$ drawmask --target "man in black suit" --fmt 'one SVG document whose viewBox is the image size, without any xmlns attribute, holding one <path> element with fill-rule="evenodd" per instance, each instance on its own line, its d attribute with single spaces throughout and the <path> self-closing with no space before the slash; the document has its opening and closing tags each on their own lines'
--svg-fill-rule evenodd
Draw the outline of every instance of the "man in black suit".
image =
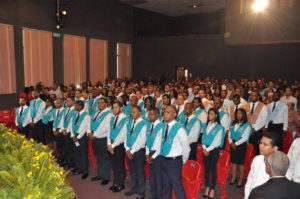
<svg viewBox="0 0 300 199">
<path fill-rule="evenodd" d="M 288 157 L 284 153 L 280 151 L 276 151 L 265 159 L 266 168 L 266 172 L 269 174 L 270 178 L 267 182 L 253 189 L 250 194 L 249 199 L 300 199 L 300 184 L 288 180 L 285 175 L 289 166 L 289 162 Z"/>
</svg>

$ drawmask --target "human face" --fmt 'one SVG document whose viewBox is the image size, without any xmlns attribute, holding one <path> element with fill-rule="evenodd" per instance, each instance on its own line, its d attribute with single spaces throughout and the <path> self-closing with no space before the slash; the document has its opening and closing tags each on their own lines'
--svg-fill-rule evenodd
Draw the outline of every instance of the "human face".
<svg viewBox="0 0 300 199">
<path fill-rule="evenodd" d="M 200 105 L 200 104 L 199 100 L 193 100 L 193 105 L 194 109 L 197 109 Z"/>
<path fill-rule="evenodd" d="M 57 99 L 55 102 L 55 106 L 58 110 L 59 109 L 63 106 L 63 101 L 61 99 Z"/>
<path fill-rule="evenodd" d="M 39 93 L 36 91 L 32 91 L 32 95 L 34 99 L 37 99 L 39 97 Z"/>
<path fill-rule="evenodd" d="M 22 98 L 20 98 L 19 102 L 20 106 L 22 106 L 26 105 L 26 100 Z"/>
<path fill-rule="evenodd" d="M 136 120 L 137 119 L 140 117 L 140 113 L 136 107 L 134 107 L 133 109 L 132 107 L 131 116 L 132 118 Z"/>
<path fill-rule="evenodd" d="M 204 98 L 206 94 L 205 94 L 204 90 L 200 90 L 199 92 L 199 96 L 200 98 Z"/>
<path fill-rule="evenodd" d="M 155 122 L 158 118 L 158 113 L 156 111 L 152 110 L 150 111 L 149 112 L 149 118 L 151 122 Z"/>
<path fill-rule="evenodd" d="M 75 110 L 79 112 L 83 109 L 77 104 L 75 104 Z"/>
<path fill-rule="evenodd" d="M 184 99 L 182 95 L 180 95 L 177 97 L 177 101 L 178 105 L 183 105 L 184 101 Z"/>
<path fill-rule="evenodd" d="M 164 121 L 169 122 L 170 122 L 175 119 L 176 115 L 176 111 L 171 106 L 167 106 L 164 111 Z"/>
<path fill-rule="evenodd" d="M 131 97 L 129 101 L 130 101 L 130 103 L 132 106 L 137 105 L 138 101 L 138 100 L 136 96 L 132 96 L 134 97 Z"/>
<path fill-rule="evenodd" d="M 74 101 L 70 98 L 67 98 L 67 99 L 66 103 L 68 107 L 70 107 L 74 105 Z"/>
<path fill-rule="evenodd" d="M 294 103 L 293 102 L 289 102 L 287 103 L 288 109 L 289 111 L 293 111 L 294 109 Z"/>
<path fill-rule="evenodd" d="M 121 113 L 122 109 L 123 108 L 119 107 L 120 106 L 116 103 L 114 104 L 113 105 L 113 111 L 114 115 L 119 115 Z"/>
<path fill-rule="evenodd" d="M 208 116 L 209 121 L 215 122 L 215 119 L 216 121 L 217 116 L 214 111 L 209 111 Z"/>
<path fill-rule="evenodd" d="M 107 104 L 104 99 L 100 99 L 98 103 L 98 109 L 100 110 L 104 110 L 107 106 Z"/>
<path fill-rule="evenodd" d="M 259 151 L 261 155 L 267 156 L 274 152 L 278 150 L 278 149 L 277 145 L 276 147 L 273 147 L 271 144 L 271 139 L 263 136 L 261 139 L 260 143 L 259 144 Z"/>
<path fill-rule="evenodd" d="M 240 121 L 241 119 L 242 121 L 243 114 L 240 110 L 238 111 L 237 112 L 236 116 L 237 118 L 236 119 Z"/>
<path fill-rule="evenodd" d="M 143 96 L 142 95 L 140 91 L 138 91 L 137 90 L 136 95 L 138 99 L 142 99 Z"/>
<path fill-rule="evenodd" d="M 184 111 L 187 116 L 190 116 L 191 115 L 193 111 L 193 107 L 192 104 L 188 103 L 186 105 L 185 103 Z"/>
<path fill-rule="evenodd" d="M 219 99 L 215 99 L 214 102 L 214 106 L 216 109 L 220 109 L 221 107 L 221 100 Z"/>
<path fill-rule="evenodd" d="M 258 96 L 257 92 L 251 92 L 250 97 L 251 102 L 255 102 L 258 101 Z"/>
<path fill-rule="evenodd" d="M 165 105 L 169 104 L 169 100 L 168 97 L 164 96 L 163 99 L 163 104 L 165 104 Z"/>
<path fill-rule="evenodd" d="M 237 105 L 241 104 L 240 103 L 240 98 L 235 97 L 235 98 L 232 99 L 234 104 Z"/>
<path fill-rule="evenodd" d="M 75 97 L 78 99 L 81 98 L 81 92 L 80 91 L 76 91 L 75 93 Z"/>
<path fill-rule="evenodd" d="M 227 94 L 227 92 L 223 90 L 221 92 L 221 98 L 224 99 L 226 98 Z"/>
</svg>

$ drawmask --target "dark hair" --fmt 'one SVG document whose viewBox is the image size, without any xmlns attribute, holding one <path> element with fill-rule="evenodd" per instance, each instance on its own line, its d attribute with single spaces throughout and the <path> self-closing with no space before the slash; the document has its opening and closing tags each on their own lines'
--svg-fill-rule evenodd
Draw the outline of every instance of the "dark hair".
<svg viewBox="0 0 300 199">
<path fill-rule="evenodd" d="M 27 102 L 27 98 L 25 97 L 21 97 L 18 99 L 22 99 L 26 101 L 24 102 Z"/>
<path fill-rule="evenodd" d="M 113 105 L 116 104 L 120 107 L 124 107 L 123 106 L 122 102 L 116 101 L 113 103 Z"/>
<path fill-rule="evenodd" d="M 141 107 L 137 105 L 133 105 L 132 108 L 132 109 L 135 108 L 140 112 L 141 112 Z"/>
<path fill-rule="evenodd" d="M 76 104 L 82 108 L 83 110 L 84 106 L 84 102 L 81 100 L 79 100 L 74 103 Z"/>
<path fill-rule="evenodd" d="M 247 114 L 244 108 L 239 108 L 235 110 L 234 117 L 235 118 L 232 123 L 232 125 L 234 125 L 238 122 L 237 117 L 237 112 L 240 111 L 241 111 L 243 115 L 241 119 L 242 125 L 246 123 L 248 121 L 247 118 Z"/>
<path fill-rule="evenodd" d="M 23 91 L 24 92 L 27 94 L 30 92 L 30 88 L 29 87 L 25 87 Z"/>
<path fill-rule="evenodd" d="M 156 103 L 156 99 L 154 97 L 150 96 L 146 97 L 145 100 L 144 106 L 146 109 L 146 101 L 149 100 L 150 104 L 150 109 L 155 107 Z"/>
<path fill-rule="evenodd" d="M 153 107 L 149 109 L 151 110 L 149 111 L 153 111 L 157 113 L 158 115 L 159 113 L 159 109 L 157 107 Z"/>
<path fill-rule="evenodd" d="M 123 106 L 127 106 L 128 96 L 124 94 L 124 95 L 121 96 L 122 100 Z"/>
<path fill-rule="evenodd" d="M 170 102 L 166 105 L 171 105 L 171 99 L 169 94 L 164 94 L 162 97 L 162 98 L 167 97 L 169 101 Z"/>
<path fill-rule="evenodd" d="M 100 96 L 99 101 L 102 100 L 104 100 L 105 104 L 106 103 L 107 105 L 108 101 L 106 97 L 101 97 Z"/>
<path fill-rule="evenodd" d="M 74 96 L 69 95 L 67 98 L 68 100 L 68 98 L 72 100 L 72 101 L 76 101 L 75 100 Z"/>
<path fill-rule="evenodd" d="M 215 118 L 215 123 L 216 121 L 219 125 L 220 123 L 220 117 L 218 109 L 214 108 L 210 108 L 207 113 L 207 124 L 208 124 L 210 120 L 209 119 L 209 112 L 212 111 L 217 115 L 216 120 Z"/>
<path fill-rule="evenodd" d="M 240 99 L 240 95 L 236 94 L 235 93 L 232 97 L 232 99 L 236 98 Z"/>
<path fill-rule="evenodd" d="M 115 101 L 115 96 L 108 96 L 107 99 L 109 99 L 111 104 L 113 104 Z"/>
<path fill-rule="evenodd" d="M 275 146 L 279 147 L 279 140 L 281 139 L 279 135 L 280 134 L 278 134 L 274 132 L 268 132 L 264 134 L 263 137 L 265 137 L 269 139 L 271 139 L 271 143 L 272 147 L 277 147 Z"/>
<path fill-rule="evenodd" d="M 195 97 L 192 102 L 194 102 L 194 100 L 198 100 L 200 104 L 200 106 L 198 106 L 202 109 L 205 109 L 204 104 L 203 106 L 202 99 L 199 97 Z"/>
</svg>

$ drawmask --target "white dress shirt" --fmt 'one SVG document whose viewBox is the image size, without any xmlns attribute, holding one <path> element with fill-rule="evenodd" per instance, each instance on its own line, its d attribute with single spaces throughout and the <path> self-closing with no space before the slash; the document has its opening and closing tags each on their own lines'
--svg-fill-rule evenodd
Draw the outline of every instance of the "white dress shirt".
<svg viewBox="0 0 300 199">
<path fill-rule="evenodd" d="M 53 106 L 49 106 L 49 108 L 48 106 L 44 114 L 47 115 L 49 111 L 53 108 Z M 52 114 L 49 120 L 49 122 L 54 120 L 53 116 Z"/>
<path fill-rule="evenodd" d="M 198 141 L 199 136 L 201 131 L 201 127 L 200 122 L 201 121 L 197 120 L 192 127 L 188 136 L 188 140 L 189 144 L 191 144 Z M 196 116 L 192 114 L 192 116 L 191 114 L 188 118 L 188 121 L 191 121 L 195 116 L 196 118 Z"/>
<path fill-rule="evenodd" d="M 269 180 L 269 176 L 266 171 L 266 168 L 264 160 L 265 157 L 263 155 L 259 155 L 254 158 L 252 163 L 251 165 L 251 169 L 249 173 L 245 187 L 245 195 L 244 199 L 248 199 L 249 196 L 251 191 L 255 188 L 263 184 Z"/>
<path fill-rule="evenodd" d="M 263 106 L 259 114 L 255 123 L 256 124 L 252 124 L 252 128 L 256 129 L 255 130 L 255 131 L 259 130 L 264 127 L 267 121 L 268 117 L 267 107 L 265 106 Z M 259 103 L 259 101 L 258 100 L 255 104 L 254 109 L 254 112 L 256 108 Z M 251 111 L 253 104 L 253 102 L 251 102 L 250 107 L 250 111 Z"/>
<path fill-rule="evenodd" d="M 150 151 L 151 150 L 151 151 L 155 151 L 155 152 L 151 157 L 154 159 L 159 155 L 161 150 L 161 146 L 162 136 L 163 128 L 162 128 L 157 132 L 156 132 L 157 134 L 154 141 L 152 148 L 150 149 L 149 149 L 146 144 L 146 155 L 149 155 Z M 156 126 L 161 123 L 158 118 L 153 124 L 151 121 L 150 128 L 151 131 L 151 127 L 154 123 L 153 129 L 155 129 Z"/>
<path fill-rule="evenodd" d="M 228 113 L 226 114 L 224 114 L 224 115 L 220 121 L 221 124 L 224 128 L 226 132 L 228 130 L 230 126 L 231 120 Z M 218 110 L 221 111 L 221 109 Z"/>
<path fill-rule="evenodd" d="M 90 127 L 90 116 L 87 114 L 82 121 L 80 125 L 77 134 L 78 132 L 77 139 L 80 139 L 89 131 Z M 75 137 L 73 133 L 73 124 L 72 126 L 73 121 L 72 120 L 76 120 L 77 116 L 78 118 L 78 113 L 76 113 L 76 116 L 71 119 L 70 123 L 71 129 L 71 135 L 69 136 L 74 137 Z M 83 112 L 84 112 L 86 111 L 82 110 L 79 113 L 79 118 L 80 116 Z"/>
<path fill-rule="evenodd" d="M 298 138 L 294 140 L 291 146 L 287 155 L 289 159 L 290 163 L 289 168 L 286 174 L 286 176 L 288 179 L 298 183 L 300 183 L 300 138 Z"/>
<path fill-rule="evenodd" d="M 29 112 L 31 111 L 29 110 L 28 109 L 26 116 L 25 114 L 22 126 L 25 127 L 29 124 L 31 120 Z M 15 120 L 15 125 L 18 126 L 22 125 L 20 123 L 19 125 L 17 119 L 17 114 Z M 23 106 L 23 111 L 22 116 L 24 113 L 25 109 L 30 108 L 26 105 Z M 20 105 L 19 110 L 19 116 L 21 112 L 21 108 L 22 108 Z"/>
<path fill-rule="evenodd" d="M 42 113 L 44 108 L 45 110 L 46 105 L 44 101 L 42 101 L 36 112 L 35 117 L 33 119 L 33 123 L 36 123 L 42 119 Z M 35 99 L 32 99 L 37 101 L 39 100 L 43 100 L 39 98 Z"/>
<path fill-rule="evenodd" d="M 127 136 L 125 136 L 124 145 L 124 146 L 126 150 L 130 150 L 131 154 L 133 154 L 143 148 L 145 148 L 146 140 L 146 135 L 147 125 L 144 125 L 140 132 L 139 133 L 137 138 L 132 147 L 130 149 L 127 145 Z M 140 116 L 136 121 L 134 129 L 135 127 L 136 129 L 137 124 L 141 121 L 143 120 Z M 132 124 L 131 128 L 132 128 L 134 123 L 132 120 Z"/>
<path fill-rule="evenodd" d="M 208 102 L 206 101 L 210 101 L 208 99 L 204 97 L 204 98 L 201 99 L 201 100 L 206 112 L 208 112 L 208 111 L 211 106 L 211 102 L 208 103 Z M 207 103 L 209 104 L 205 105 L 205 103 Z"/>
<path fill-rule="evenodd" d="M 291 96 L 288 97 L 284 96 L 283 97 L 282 96 L 280 100 L 284 103 L 287 104 L 289 102 L 293 102 L 294 103 L 295 111 L 297 110 L 297 101 L 298 101 L 295 97 Z"/>
<path fill-rule="evenodd" d="M 183 163 L 185 163 L 188 159 L 190 151 L 190 145 L 189 147 L 188 137 L 186 132 L 184 128 L 183 127 L 179 129 L 176 135 L 173 140 L 173 144 L 172 145 L 169 154 L 165 157 L 173 157 L 182 156 Z M 168 133 L 170 133 L 170 131 L 175 123 L 178 123 L 174 120 L 166 124 L 169 125 Z"/>
<path fill-rule="evenodd" d="M 59 122 L 58 127 L 59 129 L 63 128 L 64 117 L 63 116 Z M 59 110 L 59 114 L 66 108 L 62 107 L 59 109 L 56 109 L 55 112 L 55 116 L 57 116 L 58 110 Z M 56 127 L 55 129 L 53 125 L 53 131 L 57 130 L 56 129 Z M 60 129 L 59 132 L 62 132 Z"/>
<path fill-rule="evenodd" d="M 237 146 L 242 144 L 248 141 L 248 139 L 252 131 L 251 132 L 251 127 L 250 125 L 245 128 L 247 129 L 244 129 L 244 132 L 240 139 L 241 140 L 236 141 L 235 144 Z M 240 124 L 236 123 L 234 127 L 234 131 L 238 131 L 237 130 L 240 126 Z M 230 145 L 232 143 L 232 139 L 230 137 L 231 132 L 229 130 L 229 135 L 228 137 Z"/>
<path fill-rule="evenodd" d="M 278 108 L 279 104 L 281 104 L 280 106 L 282 107 L 277 114 L 277 116 L 273 119 L 273 123 L 275 124 L 279 124 L 283 123 L 283 130 L 286 131 L 288 126 L 288 109 L 287 105 L 280 101 L 277 101 L 276 104 L 274 112 Z M 266 125 L 267 128 L 267 126 L 271 120 L 270 117 L 273 112 L 272 109 L 273 111 L 274 103 L 276 102 L 272 102 L 268 104 L 267 103 L 268 117 L 268 121 Z"/>
<path fill-rule="evenodd" d="M 112 113 L 109 113 L 103 120 L 99 126 L 94 132 L 94 137 L 99 138 L 106 138 L 108 136 L 110 128 L 110 122 L 113 115 Z M 99 111 L 97 111 L 91 119 L 95 120 L 96 119 L 100 117 L 100 116 L 111 109 L 107 108 L 104 108 L 106 109 L 102 110 L 100 114 L 98 115 Z M 97 118 L 94 117 L 96 117 L 97 115 Z M 90 130 L 89 131 L 90 133 Z"/>
<path fill-rule="evenodd" d="M 197 116 L 198 118 L 202 123 L 202 124 L 206 124 L 207 120 L 207 114 L 205 110 L 201 112 L 202 113 Z M 194 110 L 194 112 L 198 111 L 200 108 L 198 108 Z"/>
<path fill-rule="evenodd" d="M 178 117 L 184 110 L 184 108 L 185 104 L 181 104 L 183 105 L 176 105 L 176 109 L 177 111 L 179 106 L 179 110 L 177 116 Z"/>
<path fill-rule="evenodd" d="M 209 147 L 208 147 L 203 144 L 202 146 L 204 150 L 205 148 L 207 152 L 212 151 L 214 149 L 219 147 L 222 141 L 222 133 L 223 129 L 220 129 L 217 133 L 217 134 L 214 139 L 212 143 Z M 209 134 L 211 130 L 215 127 L 216 123 L 209 122 L 206 129 L 206 132 L 203 132 Z"/>
<path fill-rule="evenodd" d="M 66 132 L 71 132 L 72 124 L 72 118 L 69 123 L 67 128 L 65 129 L 63 125 L 65 123 L 63 122 L 61 127 L 59 131 L 62 132 L 64 130 L 68 131 Z M 67 113 L 70 114 L 70 112 L 76 107 L 74 106 L 70 107 L 67 107 L 63 118 L 63 121 L 65 121 L 65 117 L 67 117 L 66 113 L 67 115 Z M 75 120 L 76 118 L 77 114 L 76 116 L 75 114 Z"/>
<path fill-rule="evenodd" d="M 226 99 L 223 100 L 223 104 L 222 105 L 227 108 L 228 111 L 230 107 L 233 103 L 233 101 L 226 98 Z"/>
<path fill-rule="evenodd" d="M 113 144 L 111 144 L 111 140 L 109 135 L 107 137 L 107 145 L 111 145 L 112 147 L 113 148 L 114 148 L 120 145 L 121 144 L 123 144 L 127 133 L 127 123 L 126 121 L 119 133 L 115 140 L 114 140 Z M 116 126 L 119 124 L 122 119 L 126 117 L 126 116 L 123 112 L 119 114 L 118 120 Z M 109 131 L 109 133 L 110 135 L 111 131 Z"/>
</svg>

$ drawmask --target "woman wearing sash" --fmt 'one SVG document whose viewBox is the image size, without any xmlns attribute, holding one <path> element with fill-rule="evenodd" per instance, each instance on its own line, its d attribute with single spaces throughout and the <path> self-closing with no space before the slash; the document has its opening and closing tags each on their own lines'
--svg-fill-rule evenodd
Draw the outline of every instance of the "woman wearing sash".
<svg viewBox="0 0 300 199">
<path fill-rule="evenodd" d="M 217 165 L 219 157 L 219 148 L 223 146 L 225 136 L 225 132 L 224 129 L 220 123 L 220 119 L 218 110 L 214 108 L 210 108 L 208 112 L 208 119 L 206 124 L 204 127 L 204 131 L 202 139 L 203 152 L 204 158 L 203 156 L 205 171 L 205 186 L 206 188 L 203 197 L 206 197 L 210 199 L 215 197 L 215 189 L 217 178 Z"/>
<path fill-rule="evenodd" d="M 207 120 L 207 114 L 202 103 L 201 98 L 197 97 L 196 96 L 193 100 L 193 114 L 200 120 L 201 124 L 206 124 Z M 199 136 L 198 143 L 201 144 L 202 142 L 202 138 L 203 132 L 199 132 Z"/>
<path fill-rule="evenodd" d="M 159 117 L 160 121 L 163 121 L 163 111 L 164 107 L 169 106 L 167 105 L 171 105 L 171 99 L 169 94 L 164 94 L 162 98 L 162 104 L 156 107 L 159 109 L 159 114 L 160 112 Z"/>
<path fill-rule="evenodd" d="M 53 106 L 54 105 L 53 101 L 49 96 L 46 100 L 46 106 L 43 110 L 42 113 L 42 121 L 43 137 L 44 135 L 43 141 L 44 145 L 45 144 L 47 140 L 47 144 L 49 144 L 49 146 L 53 146 L 55 139 L 53 132 L 53 123 L 55 110 Z"/>
<path fill-rule="evenodd" d="M 156 99 L 150 96 L 149 96 L 145 98 L 145 103 L 144 107 L 140 107 L 142 108 L 142 113 L 141 113 L 144 120 L 147 120 L 145 121 L 149 122 L 149 111 L 153 108 L 155 108 L 156 100 Z"/>
<path fill-rule="evenodd" d="M 251 131 L 251 127 L 250 123 L 247 122 L 247 114 L 244 108 L 238 108 L 235 112 L 235 118 L 232 122 L 229 129 L 229 137 L 228 137 L 230 145 L 230 149 L 232 168 L 232 178 L 230 182 L 230 186 L 236 183 L 237 182 L 237 178 L 236 173 L 238 165 L 239 167 L 239 175 L 240 173 L 239 179 L 237 185 L 239 188 L 242 186 L 244 175 L 244 162 L 247 150 L 247 146 Z"/>
</svg>

